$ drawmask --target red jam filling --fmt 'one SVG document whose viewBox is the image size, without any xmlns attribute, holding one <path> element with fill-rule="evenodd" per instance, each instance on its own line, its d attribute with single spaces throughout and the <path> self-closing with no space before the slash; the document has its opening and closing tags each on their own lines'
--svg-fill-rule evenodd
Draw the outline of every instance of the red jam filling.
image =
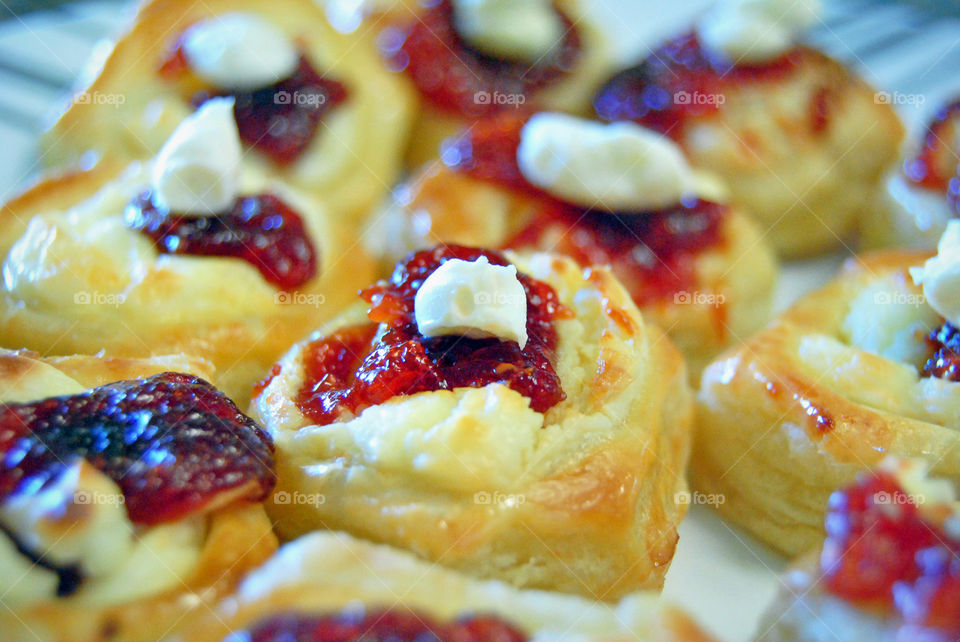
<svg viewBox="0 0 960 642">
<path fill-rule="evenodd" d="M 960 381 L 960 331 L 949 322 L 944 321 L 943 325 L 931 331 L 927 338 L 927 342 L 932 354 L 925 364 L 923 370 L 924 376 L 935 377 L 955 382 Z"/>
<path fill-rule="evenodd" d="M 301 55 L 298 65 L 292 75 L 273 84 L 250 91 L 216 89 L 211 91 L 202 91 L 192 97 L 191 102 L 197 107 L 212 96 L 230 96 L 235 99 L 234 114 L 241 140 L 249 146 L 256 149 L 279 165 L 287 165 L 297 160 L 311 143 L 322 120 L 329 111 L 347 99 L 348 93 L 344 84 L 320 75 L 305 56 Z M 160 73 L 168 77 L 175 77 L 188 71 L 189 65 L 179 43 L 161 64 Z"/>
<path fill-rule="evenodd" d="M 162 253 L 240 258 L 255 266 L 266 281 L 282 289 L 291 290 L 303 285 L 316 276 L 318 257 L 301 217 L 276 196 L 269 194 L 239 197 L 228 212 L 212 216 L 195 216 L 172 213 L 157 204 L 149 191 L 137 196 L 127 208 L 124 215 L 127 226 L 144 234 L 152 239 L 157 250 Z"/>
<path fill-rule="evenodd" d="M 911 631 L 918 632 L 917 627 L 937 633 L 949 633 L 955 638 L 960 631 L 960 542 L 951 538 L 939 525 L 927 521 L 917 506 L 925 498 L 908 495 L 891 472 L 878 471 L 861 477 L 852 487 L 837 491 L 831 496 L 825 524 L 827 533 L 821 560 L 827 590 L 834 595 L 862 606 L 897 611 Z"/>
<path fill-rule="evenodd" d="M 512 61 L 486 55 L 470 45 L 459 36 L 454 24 L 454 10 L 450 0 L 430 0 L 420 3 L 426 7 L 409 25 L 402 29 L 388 30 L 382 38 L 384 53 L 395 70 L 404 70 L 425 98 L 438 108 L 465 116 L 474 117 L 529 103 L 534 93 L 570 73 L 580 56 L 581 46 L 579 34 L 573 23 L 558 11 L 566 27 L 564 38 L 552 54 L 532 64 Z"/>
<path fill-rule="evenodd" d="M 527 297 L 527 342 L 522 351 L 517 343 L 490 339 L 473 339 L 460 336 L 423 337 L 418 331 L 414 313 L 414 298 L 423 281 L 444 262 L 454 258 L 469 261 L 485 256 L 492 265 L 509 265 L 508 261 L 498 252 L 455 246 L 440 246 L 414 253 L 405 262 L 398 265 L 390 279 L 366 289 L 360 295 L 372 305 L 368 312 L 370 323 L 345 328 L 308 344 L 304 357 L 305 379 L 298 395 L 299 408 L 317 424 L 330 424 L 347 413 L 358 414 L 365 408 L 382 403 L 398 395 L 501 383 L 528 397 L 533 411 L 544 412 L 566 398 L 559 378 L 551 362 L 555 352 L 557 339 L 554 321 L 566 314 L 554 291 L 548 284 L 517 273 Z"/>
<path fill-rule="evenodd" d="M 523 642 L 527 637 L 501 619 L 491 616 L 473 616 L 449 623 L 439 623 L 426 615 L 400 610 L 353 614 L 346 613 L 323 616 L 292 613 L 272 616 L 255 623 L 241 638 L 250 642 L 352 642 L 359 640 L 366 642 Z"/>
<path fill-rule="evenodd" d="M 682 136 L 683 124 L 689 120 L 716 113 L 721 107 L 726 89 L 755 83 L 776 82 L 786 78 L 803 63 L 811 50 L 798 46 L 777 59 L 761 64 L 732 63 L 724 56 L 704 48 L 695 33 L 687 33 L 665 44 L 638 65 L 618 73 L 599 90 L 594 99 L 594 108 L 601 118 L 612 121 L 631 120 L 676 138 Z M 829 116 L 829 92 L 825 89 L 811 96 L 811 129 L 815 132 L 825 131 Z"/>
<path fill-rule="evenodd" d="M 84 459 L 118 484 L 123 494 L 128 515 L 134 523 L 146 526 L 178 520 L 201 509 L 222 493 L 249 486 L 248 499 L 258 502 L 270 494 L 275 482 L 272 442 L 262 429 L 222 393 L 201 378 L 169 372 L 142 379 L 112 383 L 75 395 L 48 398 L 37 402 L 0 404 L 0 501 L 14 495 L 34 494 L 42 490 L 77 460 Z"/>
<path fill-rule="evenodd" d="M 921 187 L 942 193 L 949 190 L 951 181 L 958 173 L 960 149 L 954 146 L 955 141 L 960 140 L 960 100 L 939 110 L 928 125 L 921 150 L 915 157 L 907 160 L 904 165 L 904 171 L 908 179 Z M 954 196 L 959 191 L 956 185 L 952 186 Z"/>
<path fill-rule="evenodd" d="M 534 248 L 564 253 L 585 266 L 609 264 L 639 305 L 661 299 L 684 289 L 695 279 L 695 261 L 698 253 L 721 244 L 721 229 L 729 209 L 725 205 L 694 199 L 660 211 L 639 213 L 616 213 L 582 208 L 559 200 L 527 182 L 520 170 L 516 158 L 522 128 L 531 114 L 526 112 L 504 114 L 477 122 L 466 135 L 450 143 L 444 150 L 444 160 L 452 168 L 482 180 L 494 182 L 537 199 L 540 204 L 534 217 L 506 246 L 513 248 Z"/>
</svg>

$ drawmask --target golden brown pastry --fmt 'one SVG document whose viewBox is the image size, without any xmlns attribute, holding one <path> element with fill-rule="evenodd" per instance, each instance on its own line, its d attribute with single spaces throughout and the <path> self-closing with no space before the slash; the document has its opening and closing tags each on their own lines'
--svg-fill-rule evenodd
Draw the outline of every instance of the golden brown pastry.
<svg viewBox="0 0 960 642">
<path fill-rule="evenodd" d="M 609 120 L 633 120 L 669 135 L 682 146 L 695 166 L 717 173 L 728 184 L 734 200 L 758 220 L 777 250 L 785 257 L 813 255 L 839 246 L 872 221 L 884 177 L 898 159 L 904 130 L 890 102 L 840 63 L 807 46 L 765 47 L 765 38 L 777 38 L 787 25 L 802 27 L 809 16 L 791 17 L 809 2 L 788 3 L 772 10 L 773 18 L 753 15 L 748 3 L 726 1 L 704 19 L 694 31 L 675 38 L 653 52 L 643 63 L 616 74 L 598 93 L 593 103 L 599 116 Z M 759 21 L 756 40 L 744 37 L 745 42 L 724 42 L 731 34 L 751 32 L 738 24 L 744 16 Z M 754 3 L 756 10 L 763 13 L 766 3 Z M 733 21 L 737 28 L 715 30 Z M 791 33 L 784 33 L 783 41 L 790 42 Z"/>
<path fill-rule="evenodd" d="M 743 340 L 767 322 L 778 269 L 773 252 L 755 224 L 737 207 L 726 205 L 723 187 L 709 184 L 709 196 L 677 196 L 675 201 L 606 208 L 594 189 L 587 190 L 584 204 L 573 203 L 548 189 L 533 185 L 518 165 L 517 156 L 531 121 L 537 117 L 557 118 L 556 113 L 524 111 L 478 122 L 444 150 L 444 161 L 426 165 L 395 191 L 393 200 L 364 237 L 372 252 L 394 259 L 410 249 L 445 242 L 492 247 L 552 251 L 569 255 L 582 265 L 610 265 L 615 275 L 623 282 L 646 318 L 663 328 L 684 354 L 692 381 L 698 381 L 701 370 L 725 347 Z M 642 165 L 666 163 L 654 154 L 643 160 L 642 152 L 632 152 L 624 166 L 609 166 L 617 151 L 576 148 L 576 143 L 596 122 L 574 119 L 569 126 L 572 154 L 589 155 L 602 174 L 624 177 L 639 168 L 641 178 L 649 182 Z M 656 175 L 651 186 L 643 185 L 642 195 L 658 190 Z M 710 177 L 695 176 L 692 180 L 706 182 Z M 560 133 L 550 133 L 551 140 L 560 139 Z"/>
<path fill-rule="evenodd" d="M 209 383 L 194 374 L 208 375 L 209 365 L 182 356 L 137 360 L 74 356 L 43 359 L 31 353 L 2 350 L 0 356 L 0 449 L 5 463 L 0 475 L 0 582 L 4 605 L 0 622 L 4 641 L 158 640 L 191 611 L 203 610 L 234 588 L 243 574 L 269 557 L 276 548 L 276 539 L 260 502 L 270 494 L 274 481 L 271 442 L 261 429 Z"/>
<path fill-rule="evenodd" d="M 220 0 L 185 5 L 176 0 L 150 0 L 140 8 L 131 28 L 119 39 L 93 83 L 81 93 L 44 138 L 43 160 L 50 166 L 72 165 L 91 156 L 121 163 L 153 157 L 183 118 L 211 95 L 237 96 L 236 115 L 245 144 L 251 149 L 246 159 L 260 170 L 313 193 L 334 216 L 362 223 L 372 206 L 386 193 L 398 174 L 414 108 L 414 95 L 400 78 L 386 70 L 369 31 L 346 36 L 330 27 L 318 3 L 307 0 L 279 0 L 275 2 Z"/>
<path fill-rule="evenodd" d="M 929 253 L 886 252 L 850 261 L 834 281 L 804 298 L 741 347 L 729 351 L 705 370 L 698 399 L 698 427 L 692 460 L 692 479 L 698 490 L 726 495 L 721 514 L 778 550 L 793 555 L 811 550 L 822 540 L 824 511 L 830 493 L 888 455 L 931 458 L 934 474 L 954 479 L 960 478 L 957 424 L 960 389 L 957 382 L 956 328 L 930 304 L 942 306 L 943 294 L 916 286 L 908 270 L 924 266 Z"/>
<path fill-rule="evenodd" d="M 453 246 L 440 246 L 413 254 L 396 268 L 392 278 L 363 292 L 368 305 L 360 302 L 282 358 L 253 402 L 253 410 L 277 443 L 279 483 L 270 510 L 282 538 L 291 538 L 318 528 L 336 529 L 413 552 L 420 557 L 477 577 L 503 580 L 518 587 L 553 590 L 613 601 L 636 589 L 660 587 L 673 554 L 685 506 L 674 497 L 683 490 L 690 418 L 689 391 L 681 357 L 659 330 L 644 321 L 620 283 L 605 268 L 582 269 L 568 259 L 541 253 L 525 256 Z"/>
<path fill-rule="evenodd" d="M 23 346 L 45 354 L 66 352 L 95 353 L 103 349 L 112 356 L 144 357 L 156 354 L 183 353 L 204 358 L 215 364 L 217 385 L 245 405 L 253 385 L 286 348 L 340 308 L 370 277 L 372 265 L 363 252 L 353 247 L 351 228 L 302 191 L 240 163 L 240 151 L 226 102 L 211 100 L 180 126 L 157 158 L 123 167 L 102 163 L 91 170 L 43 181 L 2 207 L 0 237 L 3 278 L 0 295 L 0 339 L 8 345 Z M 218 156 L 204 155 L 203 148 L 217 148 Z"/>
<path fill-rule="evenodd" d="M 247 576 L 234 595 L 222 601 L 213 612 L 180 627 L 184 638 L 200 642 L 213 642 L 231 634 L 256 642 L 276 639 L 285 633 L 312 631 L 314 638 L 332 642 L 358 639 L 360 632 L 385 638 L 393 633 L 400 639 L 414 639 L 417 633 L 432 631 L 440 638 L 470 642 L 568 639 L 606 641 L 632 640 L 706 642 L 710 638 L 682 613 L 660 602 L 654 593 L 638 593 L 624 598 L 616 605 L 597 603 L 577 597 L 533 590 L 520 590 L 498 581 L 483 581 L 422 561 L 409 553 L 359 540 L 340 532 L 313 532 L 283 546 L 273 558 Z"/>
</svg>

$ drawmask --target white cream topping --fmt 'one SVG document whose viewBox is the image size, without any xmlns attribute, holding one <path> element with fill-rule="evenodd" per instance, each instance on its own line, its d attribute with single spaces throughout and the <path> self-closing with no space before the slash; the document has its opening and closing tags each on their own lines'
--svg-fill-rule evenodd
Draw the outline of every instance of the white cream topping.
<svg viewBox="0 0 960 642">
<path fill-rule="evenodd" d="M 204 216 L 222 213 L 231 207 L 238 196 L 242 153 L 239 135 L 233 114 L 233 99 L 217 98 L 206 102 L 195 112 L 183 120 L 165 144 L 158 155 L 152 171 L 152 188 L 159 203 L 174 212 Z"/>
<path fill-rule="evenodd" d="M 546 56 L 561 43 L 565 33 L 565 26 L 559 14 L 554 10 L 551 0 L 453 0 L 455 26 L 459 34 L 469 43 L 485 53 L 502 58 L 535 62 Z"/>
<path fill-rule="evenodd" d="M 533 116 L 523 128 L 517 158 L 521 172 L 528 181 L 557 197 L 580 206 L 624 212 L 643 212 L 678 204 L 685 195 L 696 193 L 696 179 L 678 146 L 667 138 L 633 123 L 621 122 L 607 124 L 559 113 L 543 112 Z"/>
<path fill-rule="evenodd" d="M 472 338 L 498 338 L 505 341 L 516 341 L 522 349 L 526 343 L 527 302 L 524 289 L 517 277 L 516 266 L 492 266 L 486 257 L 481 256 L 475 261 L 453 259 L 446 261 L 425 280 L 415 295 L 415 317 L 420 333 L 427 337 L 447 335 L 460 335 Z"/>
<path fill-rule="evenodd" d="M 708 48 L 721 52 L 733 61 L 762 62 L 776 58 L 794 47 L 799 36 L 818 20 L 821 10 L 820 0 L 722 0 L 702 18 L 697 27 L 699 37 Z"/>
<path fill-rule="evenodd" d="M 916 284 L 922 286 L 924 295 L 928 304 L 953 325 L 960 325 L 960 220 L 951 220 L 939 242 L 937 255 L 927 260 L 923 266 L 911 268 L 910 273 Z"/>
<path fill-rule="evenodd" d="M 292 75 L 298 63 L 298 53 L 296 47 L 283 31 L 254 13 L 233 12 L 211 17 L 194 24 L 184 32 L 182 43 L 184 54 L 191 69 L 202 78 L 221 88 L 232 89 L 254 89 L 270 85 Z"/>
</svg>

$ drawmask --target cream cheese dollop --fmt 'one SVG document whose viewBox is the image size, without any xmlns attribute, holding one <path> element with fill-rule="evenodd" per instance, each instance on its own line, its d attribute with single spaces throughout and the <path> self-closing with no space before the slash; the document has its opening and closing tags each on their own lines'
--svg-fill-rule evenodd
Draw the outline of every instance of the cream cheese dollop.
<svg viewBox="0 0 960 642">
<path fill-rule="evenodd" d="M 183 120 L 162 148 L 155 161 L 151 178 L 153 193 L 159 204 L 176 213 L 198 215 L 215 215 L 230 209 L 238 195 L 242 152 L 239 135 L 233 113 L 233 98 L 216 98 L 206 102 L 195 112 Z"/>
<path fill-rule="evenodd" d="M 659 134 L 630 122 L 603 123 L 555 112 L 541 112 L 531 117 L 522 129 L 517 159 L 521 172 L 528 181 L 561 199 L 583 207 L 622 212 L 639 212 L 655 210 L 677 204 L 683 197 L 696 191 L 694 174 L 677 145 Z"/>
<path fill-rule="evenodd" d="M 939 242 L 937 255 L 927 260 L 923 266 L 910 268 L 910 273 L 915 283 L 923 287 L 923 293 L 927 303 L 938 313 L 953 325 L 960 325 L 960 220 L 950 220 Z"/>
<path fill-rule="evenodd" d="M 497 338 L 504 341 L 516 341 L 522 350 L 526 343 L 527 300 L 525 292 L 517 276 L 516 267 L 491 265 L 486 257 L 481 256 L 475 261 L 452 259 L 445 262 L 426 278 L 414 297 L 415 319 L 420 333 L 426 337 L 458 335 L 474 338 Z"/>
<path fill-rule="evenodd" d="M 182 48 L 190 69 L 202 78 L 220 88 L 247 90 L 268 86 L 292 75 L 297 66 L 299 57 L 296 47 L 283 31 L 256 14 L 241 12 L 231 12 L 212 17 L 194 24 L 185 31 L 182 38 Z"/>
<path fill-rule="evenodd" d="M 743 61 L 753 63 L 769 61 L 787 52 L 795 46 L 799 36 L 818 20 L 821 10 L 820 0 L 722 0 L 701 19 L 697 26 L 697 32 L 702 42 L 710 49 L 721 52 L 734 62 Z"/>
<path fill-rule="evenodd" d="M 550 0 L 453 0 L 454 24 L 458 32 L 467 42 L 483 52 L 496 57 L 534 62 L 548 55 L 562 42 L 566 29 L 563 21 Z"/>
</svg>

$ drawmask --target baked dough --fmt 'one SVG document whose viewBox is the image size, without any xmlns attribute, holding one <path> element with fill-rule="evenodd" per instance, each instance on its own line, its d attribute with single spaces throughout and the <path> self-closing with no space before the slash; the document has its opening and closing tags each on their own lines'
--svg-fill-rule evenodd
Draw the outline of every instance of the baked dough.
<svg viewBox="0 0 960 642">
<path fill-rule="evenodd" d="M 234 595 L 222 601 L 216 609 L 200 621 L 184 623 L 184 638 L 200 642 L 213 642 L 275 614 L 298 612 L 306 614 L 325 615 L 363 607 L 371 612 L 388 608 L 394 611 L 410 610 L 446 622 L 468 614 L 493 615 L 504 619 L 532 639 L 594 641 L 632 640 L 705 642 L 710 639 L 686 615 L 660 602 L 656 593 L 637 593 L 624 598 L 616 605 L 588 601 L 578 597 L 515 588 L 498 581 L 481 581 L 425 562 L 396 549 L 359 540 L 341 532 L 314 532 L 283 546 L 273 558 L 247 576 Z"/>
<path fill-rule="evenodd" d="M 176 571 L 178 559 L 189 558 L 188 571 L 167 589 L 121 604 L 107 595 L 117 592 L 117 583 L 82 590 L 73 596 L 16 606 L 9 586 L 5 592 L 5 608 L 0 611 L 0 627 L 5 641 L 32 642 L 39 639 L 70 642 L 158 640 L 191 611 L 204 610 L 231 591 L 247 571 L 263 562 L 276 550 L 277 542 L 261 504 L 240 500 L 226 501 L 206 516 L 190 517 L 183 524 L 201 519 L 196 525 L 182 527 L 180 522 L 152 527 L 148 555 L 141 557 L 133 575 L 127 582 L 134 588 L 153 579 L 152 575 Z M 117 380 L 139 378 L 171 370 L 206 377 L 210 372 L 209 363 L 182 356 L 164 356 L 141 360 L 78 356 L 42 358 L 30 352 L 0 350 L 0 402 L 26 401 L 97 386 Z M 72 533 L 84 530 L 84 521 L 93 518 L 90 511 L 80 510 L 73 524 L 56 543 L 68 546 Z M 86 463 L 79 474 L 103 477 Z M 26 582 L 34 580 L 26 574 L 16 580 Z M 4 564 L 9 568 L 10 561 L 4 556 Z"/>
<path fill-rule="evenodd" d="M 194 110 L 188 101 L 192 92 L 182 93 L 175 83 L 158 75 L 159 69 L 180 35 L 192 23 L 226 12 L 254 12 L 281 29 L 300 45 L 317 71 L 347 86 L 348 99 L 324 115 L 313 142 L 293 164 L 279 168 L 257 153 L 247 154 L 245 160 L 259 166 L 259 170 L 296 185 L 316 196 L 332 215 L 361 225 L 372 207 L 397 179 L 416 101 L 411 91 L 398 76 L 387 71 L 376 49 L 373 33 L 368 30 L 349 35 L 339 33 L 329 25 L 319 5 L 311 0 L 278 0 L 266 4 L 257 0 L 215 0 L 186 4 L 178 0 L 149 0 L 139 10 L 132 26 L 118 41 L 95 79 L 43 137 L 43 160 L 50 167 L 73 166 L 92 151 L 96 157 L 119 163 L 153 157 L 183 118 Z"/>
<path fill-rule="evenodd" d="M 744 340 L 768 321 L 778 269 L 775 255 L 755 224 L 734 207 L 723 224 L 718 245 L 701 251 L 695 262 L 694 280 L 674 295 L 642 304 L 641 310 L 645 318 L 664 329 L 684 355 L 691 382 L 697 382 L 704 367 L 727 346 Z M 505 189 L 492 182 L 476 179 L 437 163 L 424 167 L 405 184 L 395 190 L 393 199 L 365 234 L 365 243 L 374 255 L 384 256 L 391 262 L 408 251 L 442 242 L 485 247 L 502 247 L 537 216 L 537 201 L 519 192 Z"/>
<path fill-rule="evenodd" d="M 529 399 L 503 385 L 422 392 L 369 407 L 355 418 L 317 427 L 301 411 L 296 400 L 304 378 L 304 344 L 296 345 L 282 360 L 271 381 L 253 403 L 252 416 L 258 417 L 277 443 L 278 491 L 286 497 L 323 497 L 324 502 L 267 502 L 283 539 L 319 528 L 342 530 L 373 541 L 391 544 L 474 576 L 504 580 L 516 586 L 560 591 L 611 601 L 637 589 L 660 587 L 677 543 L 676 528 L 687 507 L 675 497 L 686 489 L 684 474 L 691 416 L 690 393 L 681 357 L 663 333 L 644 321 L 621 285 L 605 268 L 582 269 L 566 258 L 542 254 L 523 257 L 508 253 L 518 270 L 551 285 L 574 318 L 555 320 L 558 341 L 554 365 L 567 398 L 543 414 L 531 410 Z M 318 332 L 319 336 L 365 319 L 365 305 L 356 305 Z"/>
<path fill-rule="evenodd" d="M 7 345 L 32 349 L 44 354 L 71 352 L 91 354 L 105 349 L 110 356 L 145 357 L 155 354 L 189 354 L 210 360 L 217 369 L 213 382 L 244 406 L 254 384 L 289 345 L 316 327 L 317 319 L 329 317 L 369 281 L 372 268 L 369 258 L 352 246 L 353 232 L 314 200 L 295 189 L 246 167 L 241 184 L 243 194 L 274 192 L 301 215 L 318 256 L 317 276 L 295 292 L 286 292 L 267 282 L 252 264 L 237 258 L 159 254 L 148 237 L 125 226 L 122 213 L 129 202 L 149 185 L 149 162 L 136 162 L 123 169 L 103 162 L 91 170 L 44 180 L 0 209 L 0 254 L 4 278 L 0 296 L 0 341 Z"/>
<path fill-rule="evenodd" d="M 940 378 L 921 378 L 919 372 L 928 356 L 924 336 L 943 321 L 929 306 L 907 272 L 910 266 L 921 266 L 930 253 L 890 252 L 873 254 L 849 263 L 834 281 L 804 298 L 744 345 L 728 352 L 705 370 L 698 399 L 698 426 L 692 459 L 692 482 L 700 491 L 725 495 L 726 501 L 718 507 L 722 515 L 780 551 L 794 556 L 811 550 L 822 542 L 825 509 L 830 492 L 851 482 L 858 472 L 875 466 L 885 455 L 931 458 L 933 475 L 960 480 L 960 432 L 960 385 Z"/>
</svg>

